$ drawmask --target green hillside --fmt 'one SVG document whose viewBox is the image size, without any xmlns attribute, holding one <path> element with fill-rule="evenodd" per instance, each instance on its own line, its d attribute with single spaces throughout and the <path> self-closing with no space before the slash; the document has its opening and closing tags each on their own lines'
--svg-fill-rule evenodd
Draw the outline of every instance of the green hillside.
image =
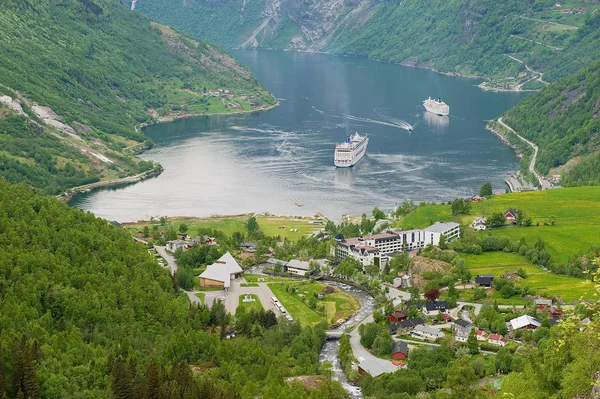
<svg viewBox="0 0 600 399">
<path fill-rule="evenodd" d="M 470 223 L 475 216 L 485 215 L 489 217 L 492 213 L 505 211 L 509 208 L 521 210 L 532 220 L 532 226 L 503 228 L 482 231 L 477 233 L 477 238 L 482 239 L 491 234 L 500 237 L 505 236 L 516 242 L 524 237 L 528 245 L 532 246 L 540 239 L 544 240 L 545 248 L 551 255 L 550 269 L 567 274 L 583 277 L 581 264 L 575 266 L 576 260 L 589 253 L 593 247 L 597 251 L 600 246 L 600 187 L 577 187 L 570 188 L 498 195 L 478 203 L 472 203 L 470 215 L 452 216 L 451 205 L 427 205 L 418 207 L 401 221 L 402 228 L 423 228 L 436 221 L 454 221 L 466 225 Z"/>
<path fill-rule="evenodd" d="M 0 10 L 0 83 L 0 124 L 6 134 L 0 138 L 0 175 L 12 181 L 24 181 L 53 195 L 76 185 L 133 175 L 152 168 L 152 163 L 138 161 L 129 154 L 149 145 L 136 128 L 143 124 L 190 115 L 248 111 L 265 108 L 276 103 L 275 99 L 265 91 L 246 68 L 213 46 L 184 36 L 124 7 L 116 0 L 4 1 Z M 231 94 L 209 94 L 212 89 L 230 90 Z M 10 105 L 11 100 L 21 109 L 21 113 Z"/>
<path fill-rule="evenodd" d="M 369 57 L 374 59 L 433 68 L 444 72 L 491 77 L 499 81 L 492 87 L 507 88 L 540 89 L 547 82 L 552 81 L 581 69 L 600 57 L 600 47 L 596 45 L 600 39 L 600 0 L 570 0 L 557 6 L 557 2 L 548 0 L 512 0 L 499 2 L 491 0 L 434 0 L 425 2 L 416 0 L 377 2 L 359 0 L 340 3 L 330 0 L 315 2 L 300 2 L 296 0 L 266 1 L 253 0 L 209 1 L 197 0 L 166 2 L 158 0 L 139 1 L 136 9 L 158 20 L 166 22 L 202 39 L 206 39 L 227 47 L 250 47 L 328 51 L 340 54 Z M 508 77 L 517 77 L 517 80 L 503 80 Z M 534 71 L 544 72 L 543 77 Z M 527 69 L 525 63 L 534 70 Z"/>
<path fill-rule="evenodd" d="M 524 99 L 515 107 L 506 113 L 503 120 L 520 134 L 536 143 L 540 148 L 535 169 L 544 174 L 562 174 L 563 178 L 561 182 L 562 186 L 596 185 L 600 183 L 600 60 L 589 67 L 577 73 L 560 80 L 541 91 Z"/>
<path fill-rule="evenodd" d="M 22 185 L 10 184 L 0 180 L 0 398 L 223 398 L 297 398 L 309 396 L 302 387 L 284 383 L 284 377 L 319 374 L 318 352 L 325 338 L 323 327 L 301 328 L 298 324 L 250 322 L 252 334 L 240 334 L 233 340 L 220 340 L 220 332 L 233 321 L 224 311 L 223 306 L 214 305 L 210 311 L 203 307 L 191 307 L 187 296 L 178 291 L 171 277 L 148 253 L 145 246 L 133 243 L 129 234 L 90 214 L 68 207 L 49 197 L 42 197 Z M 342 398 L 341 387 L 336 381 L 312 388 L 314 398 Z"/>
</svg>

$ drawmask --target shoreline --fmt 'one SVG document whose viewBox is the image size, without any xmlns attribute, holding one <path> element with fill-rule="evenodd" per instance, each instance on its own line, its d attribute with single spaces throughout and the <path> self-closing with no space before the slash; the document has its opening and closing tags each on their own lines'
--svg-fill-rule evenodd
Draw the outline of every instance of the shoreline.
<svg viewBox="0 0 600 399">
<path fill-rule="evenodd" d="M 79 194 L 91 192 L 102 188 L 113 187 L 130 184 L 134 184 L 150 178 L 159 176 L 165 169 L 160 165 L 159 169 L 145 172 L 137 175 L 116 179 L 87 184 L 87 185 L 70 188 L 69 190 L 56 196 L 60 202 L 68 203 Z M 167 118 L 163 117 L 159 117 L 156 121 L 149 123 L 144 123 L 134 126 L 135 131 L 139 133 L 145 127 L 163 123 L 168 123 L 177 120 L 204 116 L 208 117 L 222 115 L 228 116 L 242 114 L 249 114 L 268 111 L 273 109 L 281 104 L 277 99 L 276 103 L 270 106 L 248 111 L 221 113 L 195 114 L 174 115 Z M 136 157 L 149 149 L 153 148 L 154 144 L 148 145 L 149 144 L 140 143 L 133 146 L 144 145 L 140 148 L 131 153 Z"/>
<path fill-rule="evenodd" d="M 493 79 L 487 76 L 481 75 L 468 75 L 451 72 L 445 72 L 438 70 L 433 67 L 422 65 L 416 65 L 408 63 L 387 61 L 366 56 L 355 56 L 351 55 L 334 53 L 329 51 L 306 50 L 296 49 L 283 49 L 261 48 L 242 49 L 240 48 L 233 48 L 230 50 L 243 50 L 266 51 L 278 51 L 289 52 L 306 53 L 323 54 L 358 59 L 362 58 L 379 63 L 386 63 L 399 66 L 413 68 L 428 70 L 445 76 L 465 78 L 470 79 L 480 79 L 484 81 L 476 85 L 473 85 L 484 91 L 513 93 L 536 92 L 540 90 L 527 89 L 525 90 L 519 89 L 495 89 L 484 86 L 484 82 L 493 82 Z"/>
<path fill-rule="evenodd" d="M 140 174 L 132 176 L 128 176 L 123 178 L 101 181 L 81 186 L 74 187 L 56 196 L 57 199 L 61 202 L 68 203 L 79 194 L 91 192 L 101 188 L 121 186 L 136 183 L 159 175 L 165 170 L 159 164 L 155 164 L 160 166 L 159 168 L 144 172 Z"/>
<path fill-rule="evenodd" d="M 181 120 L 199 117 L 223 116 L 242 115 L 250 114 L 269 111 L 279 106 L 281 101 L 277 100 L 275 104 L 266 107 L 260 108 L 255 109 L 247 111 L 241 111 L 221 113 L 190 113 L 178 115 L 164 116 L 159 116 L 155 121 L 151 122 L 143 123 L 136 125 L 136 131 L 143 129 L 143 128 L 160 124 L 173 122 L 177 120 Z"/>
<path fill-rule="evenodd" d="M 492 133 L 492 134 L 498 138 L 507 146 L 511 148 L 512 148 L 515 153 L 519 158 L 523 158 L 523 154 L 520 151 L 516 145 L 510 143 L 506 135 L 494 129 L 491 125 L 492 123 L 496 123 L 496 120 L 492 120 L 486 124 L 485 129 Z"/>
</svg>

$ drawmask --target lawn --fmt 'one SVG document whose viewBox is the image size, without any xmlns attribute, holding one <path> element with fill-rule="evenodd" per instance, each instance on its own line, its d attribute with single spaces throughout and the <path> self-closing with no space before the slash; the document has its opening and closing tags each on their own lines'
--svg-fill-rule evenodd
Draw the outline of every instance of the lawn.
<svg viewBox="0 0 600 399">
<path fill-rule="evenodd" d="M 299 320 L 303 324 L 315 324 L 321 321 L 322 316 L 306 304 L 302 302 L 299 295 L 303 295 L 307 299 L 314 295 L 322 292 L 326 285 L 322 283 L 310 283 L 297 282 L 293 283 L 270 283 L 269 286 L 282 304 L 295 320 Z M 317 301 L 325 307 L 326 313 L 326 320 L 331 323 L 341 319 L 345 319 L 351 316 L 359 309 L 359 305 L 356 299 L 351 295 L 345 292 L 339 290 L 334 293 L 326 295 L 325 299 Z M 286 291 L 286 284 L 296 288 L 296 293 L 292 294 Z"/>
<path fill-rule="evenodd" d="M 526 257 L 511 253 L 499 252 L 485 252 L 479 255 L 465 254 L 460 254 L 460 257 L 465 260 L 465 266 L 470 269 L 473 268 L 494 267 L 501 266 L 519 266 L 530 265 L 531 263 Z"/>
<path fill-rule="evenodd" d="M 254 302 L 244 302 L 243 299 L 244 299 L 246 295 L 240 295 L 239 297 L 239 301 L 238 310 L 241 306 L 242 307 L 246 309 L 246 311 L 250 311 L 252 309 L 259 311 L 264 309 L 257 295 L 253 294 L 250 294 L 251 296 L 254 300 Z"/>
<path fill-rule="evenodd" d="M 260 229 L 268 236 L 280 236 L 295 241 L 303 236 L 307 236 L 321 229 L 325 225 L 316 225 L 308 223 L 317 220 L 311 217 L 291 216 L 278 216 L 266 214 L 256 217 Z M 218 230 L 228 235 L 238 232 L 246 232 L 245 221 L 252 215 L 246 215 L 224 216 L 205 218 L 181 217 L 169 217 L 164 225 L 159 225 L 161 230 L 166 230 L 171 226 L 178 231 L 181 224 L 186 224 L 188 227 L 187 233 L 193 236 L 196 235 L 199 228 Z M 153 226 L 159 223 L 159 219 L 152 221 L 140 221 L 136 223 L 129 223 L 124 226 L 133 234 L 147 226 L 152 230 Z M 328 221 L 322 218 L 321 222 L 325 223 Z"/>
<path fill-rule="evenodd" d="M 304 325 L 312 325 L 317 324 L 322 320 L 322 316 L 304 304 L 296 294 L 291 294 L 285 290 L 285 284 L 281 283 L 270 283 L 269 286 L 275 295 L 292 317 Z"/>
</svg>

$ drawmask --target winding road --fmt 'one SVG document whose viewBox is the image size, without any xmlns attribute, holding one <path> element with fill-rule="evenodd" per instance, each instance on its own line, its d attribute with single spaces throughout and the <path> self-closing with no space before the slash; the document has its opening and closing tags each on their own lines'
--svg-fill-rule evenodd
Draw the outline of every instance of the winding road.
<svg viewBox="0 0 600 399">
<path fill-rule="evenodd" d="M 537 179 L 542 190 L 553 188 L 552 187 L 549 182 L 543 179 L 535 170 L 535 165 L 538 152 L 538 146 L 532 142 L 520 135 L 518 133 L 505 123 L 503 122 L 502 117 L 498 118 L 498 123 L 513 133 L 523 141 L 525 142 L 534 149 L 534 154 L 532 158 L 529 166 L 529 170 Z"/>
</svg>

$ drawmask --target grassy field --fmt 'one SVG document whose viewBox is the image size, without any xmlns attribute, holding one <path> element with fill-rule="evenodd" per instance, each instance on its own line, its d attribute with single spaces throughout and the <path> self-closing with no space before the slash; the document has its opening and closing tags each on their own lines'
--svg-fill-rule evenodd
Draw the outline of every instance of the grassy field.
<svg viewBox="0 0 600 399">
<path fill-rule="evenodd" d="M 464 259 L 466 267 L 470 269 L 475 268 L 482 268 L 504 266 L 527 266 L 531 264 L 527 258 L 516 254 L 500 252 L 485 252 L 479 255 L 461 254 L 460 257 Z"/>
<path fill-rule="evenodd" d="M 242 307 L 246 309 L 246 311 L 250 311 L 252 309 L 259 311 L 264 309 L 257 295 L 253 294 L 250 294 L 251 296 L 254 300 L 254 302 L 244 302 L 243 299 L 244 299 L 246 295 L 240 295 L 239 298 L 239 303 L 238 308 Z"/>
<path fill-rule="evenodd" d="M 522 268 L 527 274 L 527 278 L 516 283 L 520 286 L 527 286 L 535 290 L 536 294 L 546 297 L 560 297 L 567 302 L 571 302 L 581 299 L 593 299 L 594 287 L 592 281 L 560 275 L 545 271 L 537 266 L 530 264 L 526 258 L 515 254 L 500 252 L 487 252 L 480 255 L 460 254 L 473 275 L 482 274 L 493 274 L 498 276 L 507 271 L 514 272 Z M 524 299 L 516 297 L 505 299 L 501 297 L 499 293 L 492 293 L 491 300 L 497 300 L 499 304 L 514 305 L 523 305 L 527 303 Z M 460 300 L 468 301 L 472 296 L 472 290 L 462 290 Z"/>
<path fill-rule="evenodd" d="M 280 236 L 293 241 L 297 240 L 303 236 L 307 236 L 319 230 L 325 226 L 319 225 L 309 224 L 310 221 L 317 221 L 312 217 L 280 216 L 265 214 L 266 215 L 256 217 L 260 229 L 268 236 Z M 199 228 L 219 230 L 226 234 L 230 235 L 237 231 L 241 232 L 245 232 L 245 221 L 252 215 L 236 215 L 234 216 L 222 216 L 206 218 L 178 217 L 168 217 L 164 226 L 160 225 L 160 230 L 166 230 L 171 226 L 178 231 L 181 224 L 185 224 L 189 227 L 187 233 L 195 236 Z M 152 232 L 152 226 L 159 223 L 158 219 L 153 221 L 140 221 L 136 223 L 129 223 L 123 226 L 128 229 L 134 234 L 138 231 L 143 230 L 144 226 L 149 226 Z M 326 223 L 325 218 L 321 222 Z"/>
<path fill-rule="evenodd" d="M 312 325 L 321 321 L 323 317 L 309 306 L 301 301 L 301 295 L 308 299 L 315 294 L 321 293 L 327 284 L 319 283 L 307 283 L 297 282 L 295 283 L 270 283 L 269 286 L 279 300 L 295 320 L 297 320 L 306 325 Z M 325 299 L 317 301 L 323 305 L 326 311 L 326 321 L 330 322 L 349 317 L 357 311 L 359 307 L 357 300 L 349 294 L 338 290 L 338 291 L 332 294 L 327 294 Z M 286 291 L 286 285 L 294 286 L 297 291 L 293 294 Z"/>
<path fill-rule="evenodd" d="M 421 228 L 426 226 L 435 221 L 449 221 L 454 220 L 463 224 L 469 224 L 475 216 L 484 215 L 488 216 L 494 212 L 503 212 L 510 207 L 523 210 L 533 220 L 533 227 L 512 227 L 482 231 L 477 234 L 484 235 L 491 234 L 501 236 L 508 236 L 515 240 L 525 237 L 526 241 L 532 245 L 541 237 L 544 241 L 548 250 L 555 261 L 565 263 L 572 257 L 577 256 L 586 251 L 593 245 L 600 245 L 600 187 L 580 187 L 574 188 L 507 194 L 494 196 L 485 201 L 472 204 L 470 216 L 452 217 L 450 205 L 430 205 L 418 208 L 403 219 L 400 223 L 402 227 Z M 555 225 L 543 225 L 549 222 L 552 215 L 555 219 Z"/>
</svg>

